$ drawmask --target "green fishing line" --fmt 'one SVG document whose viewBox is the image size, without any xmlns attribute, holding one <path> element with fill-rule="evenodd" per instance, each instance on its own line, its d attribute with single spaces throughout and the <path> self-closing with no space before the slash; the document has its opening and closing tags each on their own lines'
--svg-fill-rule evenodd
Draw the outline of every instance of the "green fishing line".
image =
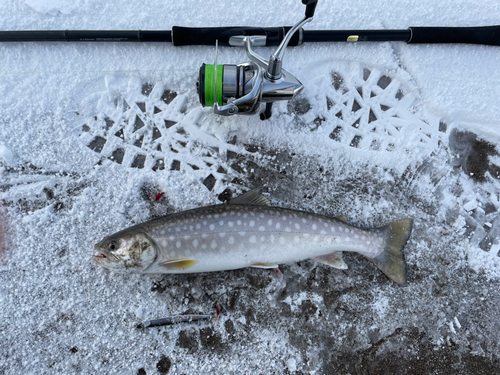
<svg viewBox="0 0 500 375">
<path fill-rule="evenodd" d="M 215 102 L 214 97 L 215 69 L 213 64 L 206 64 L 205 67 L 205 106 L 209 107 L 213 106 Z M 222 91 L 223 69 L 223 65 L 217 65 L 217 81 L 216 85 L 217 91 L 217 102 L 222 106 Z"/>
</svg>

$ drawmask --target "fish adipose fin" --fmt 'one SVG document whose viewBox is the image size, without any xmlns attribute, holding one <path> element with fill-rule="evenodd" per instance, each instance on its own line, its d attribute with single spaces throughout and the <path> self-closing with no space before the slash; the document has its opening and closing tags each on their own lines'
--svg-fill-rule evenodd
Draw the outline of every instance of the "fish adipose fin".
<svg viewBox="0 0 500 375">
<path fill-rule="evenodd" d="M 402 284 L 406 284 L 406 264 L 404 258 L 403 249 L 411 233 L 413 221 L 412 219 L 401 219 L 390 224 L 384 227 L 379 228 L 387 233 L 385 249 L 381 254 L 374 258 L 369 258 L 384 274 L 397 283 Z"/>
<path fill-rule="evenodd" d="M 255 263 L 251 265 L 251 267 L 258 268 L 278 268 L 278 265 L 273 263 L 258 262 L 260 263 Z"/>
<path fill-rule="evenodd" d="M 271 205 L 269 201 L 266 197 L 262 195 L 262 188 L 255 188 L 237 197 L 230 200 L 228 204 L 238 204 L 257 205 L 261 205 L 270 206 Z"/>
<path fill-rule="evenodd" d="M 348 223 L 348 220 L 346 216 L 344 215 L 341 215 L 337 216 L 334 218 L 342 222 L 347 223 Z"/>
<path fill-rule="evenodd" d="M 161 264 L 159 265 L 167 270 L 177 270 L 186 269 L 193 266 L 197 263 L 197 261 L 192 259 L 178 259 L 174 260 L 167 261 L 160 263 Z"/>
<path fill-rule="evenodd" d="M 342 257 L 342 252 L 335 252 L 333 253 L 314 258 L 315 261 L 335 268 L 342 269 L 347 269 L 348 267 L 346 263 L 344 261 Z"/>
</svg>

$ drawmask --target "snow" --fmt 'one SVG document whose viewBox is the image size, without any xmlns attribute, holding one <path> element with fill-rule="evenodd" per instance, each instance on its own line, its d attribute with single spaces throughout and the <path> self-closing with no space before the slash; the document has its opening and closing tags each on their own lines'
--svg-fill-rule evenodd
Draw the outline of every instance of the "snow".
<svg viewBox="0 0 500 375">
<path fill-rule="evenodd" d="M 214 47 L 175 47 L 166 43 L 5 43 L 0 45 L 0 342 L 0 374 L 105 373 L 228 373 L 382 373 L 411 368 L 422 373 L 444 372 L 453 366 L 457 373 L 473 373 L 478 367 L 495 374 L 499 369 L 498 316 L 500 273 L 499 239 L 500 105 L 500 48 L 471 45 L 408 45 L 403 43 L 309 44 L 287 50 L 283 66 L 305 83 L 305 89 L 293 102 L 274 105 L 272 118 L 264 122 L 257 117 L 218 117 L 198 103 L 195 85 L 200 65 L 214 62 Z M 120 275 L 96 267 L 92 260 L 93 244 L 115 231 L 169 213 L 219 202 L 219 195 L 228 188 L 233 196 L 254 186 L 264 186 L 272 204 L 335 216 L 344 214 L 353 225 L 373 227 L 404 217 L 413 217 L 416 225 L 406 249 L 409 281 L 405 288 L 392 284 L 364 258 L 346 254 L 347 270 L 335 270 L 311 261 L 281 266 L 280 271 L 257 269 L 184 276 Z M 264 0 L 248 2 L 214 1 L 116 1 L 16 0 L 0 4 L 0 30 L 129 29 L 169 29 L 173 26 L 290 25 L 303 15 L 303 6 L 299 0 L 286 3 Z M 320 0 L 315 18 L 306 29 L 404 29 L 410 26 L 469 26 L 498 24 L 500 3 L 472 0 L 450 1 L 354 0 L 348 3 Z M 135 328 L 140 321 L 183 313 L 214 314 L 217 303 L 222 306 L 220 319 L 141 331 Z M 242 49 L 219 47 L 218 63 L 240 63 L 247 60 Z M 272 51 L 266 47 L 255 50 L 267 58 Z"/>
</svg>

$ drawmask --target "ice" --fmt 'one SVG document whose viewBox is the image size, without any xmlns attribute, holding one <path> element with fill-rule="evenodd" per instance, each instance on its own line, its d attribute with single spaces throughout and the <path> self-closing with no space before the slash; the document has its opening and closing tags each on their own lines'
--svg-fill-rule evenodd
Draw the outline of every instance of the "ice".
<svg viewBox="0 0 500 375">
<path fill-rule="evenodd" d="M 199 66 L 214 61 L 215 47 L 174 47 L 167 43 L 0 43 L 0 355 L 0 374 L 99 373 L 103 374 L 292 373 L 396 373 L 500 373 L 498 337 L 500 266 L 500 149 L 498 47 L 463 45 L 420 45 L 361 43 L 307 44 L 287 50 L 283 66 L 298 77 L 306 87 L 294 101 L 277 103 L 268 122 L 255 117 L 218 117 L 198 103 L 196 87 Z M 365 258 L 344 254 L 347 270 L 337 270 L 309 261 L 280 266 L 280 270 L 248 269 L 197 275 L 118 275 L 97 267 L 92 260 L 93 245 L 112 232 L 169 213 L 220 202 L 256 186 L 263 186 L 272 204 L 334 216 L 345 215 L 353 225 L 376 227 L 406 216 L 415 219 L 414 231 L 405 251 L 408 267 L 408 286 L 394 285 Z M 0 3 L 0 30 L 128 29 L 169 30 L 172 26 L 291 25 L 304 14 L 299 0 L 239 2 L 223 1 L 66 1 L 18 0 Z M 460 1 L 352 1 L 348 4 L 319 0 L 316 16 L 306 29 L 404 29 L 410 26 L 466 26 L 498 24 L 499 2 Z M 140 321 L 180 314 L 215 314 L 220 305 L 220 319 L 145 330 L 135 328 Z M 240 63 L 248 60 L 242 49 L 219 47 L 218 63 Z M 267 58 L 272 50 L 260 47 L 255 50 Z"/>
</svg>

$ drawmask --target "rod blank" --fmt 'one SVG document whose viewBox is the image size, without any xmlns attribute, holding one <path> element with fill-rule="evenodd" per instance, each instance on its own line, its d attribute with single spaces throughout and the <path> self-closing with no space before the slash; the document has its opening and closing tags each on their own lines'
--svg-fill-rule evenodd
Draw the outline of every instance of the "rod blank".
<svg viewBox="0 0 500 375">
<path fill-rule="evenodd" d="M 261 28 L 257 27 L 221 27 L 195 28 L 174 26 L 172 31 L 166 30 L 67 30 L 41 31 L 0 31 L 0 42 L 144 42 L 172 42 L 175 46 L 192 45 L 215 45 L 215 41 L 219 39 L 219 45 L 229 45 L 228 41 L 231 36 L 242 35 L 265 35 L 267 39 L 266 46 L 279 46 L 290 26 Z M 500 26 L 483 26 L 479 27 L 412 27 L 401 30 L 302 30 L 296 33 L 289 46 L 295 46 L 305 42 L 371 42 L 400 41 L 410 43 L 462 43 L 492 45 L 500 46 Z"/>
</svg>

